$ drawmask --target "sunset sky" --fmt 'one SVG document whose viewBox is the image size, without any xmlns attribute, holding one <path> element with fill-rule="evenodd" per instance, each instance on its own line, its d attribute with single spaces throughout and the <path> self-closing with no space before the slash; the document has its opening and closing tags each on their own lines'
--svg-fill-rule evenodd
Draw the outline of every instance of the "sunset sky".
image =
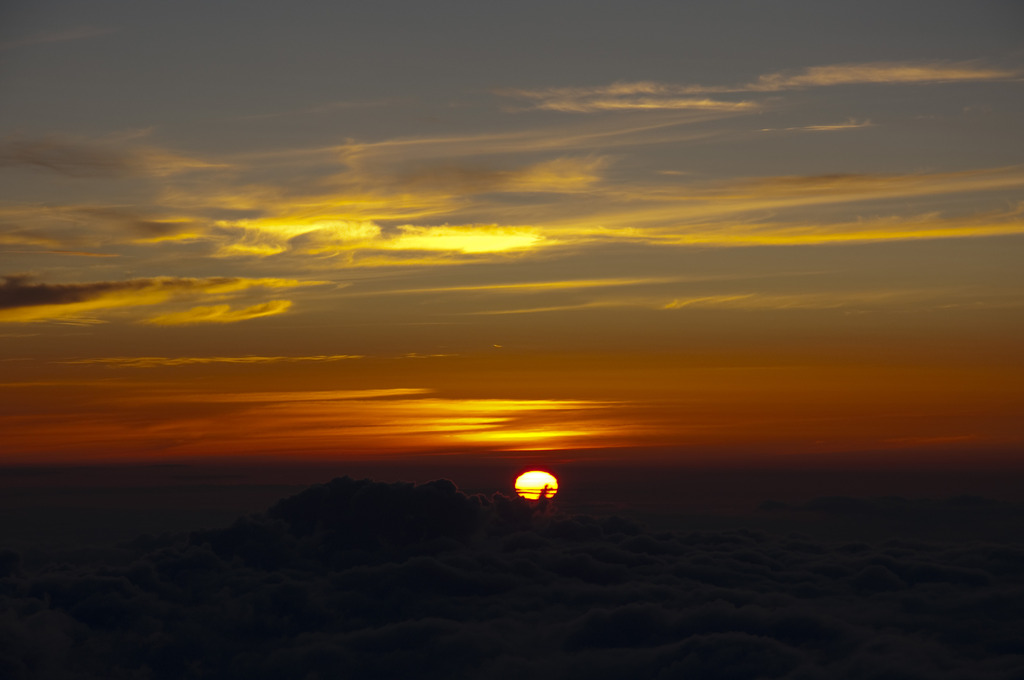
<svg viewBox="0 0 1024 680">
<path fill-rule="evenodd" d="M 947 461 L 1020 462 L 1024 437 L 1024 6 L 1013 0 L 598 2 L 591 0 L 303 2 L 18 0 L 0 10 L 0 434 L 0 464 L 187 461 L 263 457 L 273 460 L 493 459 L 679 462 L 881 459 L 918 465 Z"/>
</svg>

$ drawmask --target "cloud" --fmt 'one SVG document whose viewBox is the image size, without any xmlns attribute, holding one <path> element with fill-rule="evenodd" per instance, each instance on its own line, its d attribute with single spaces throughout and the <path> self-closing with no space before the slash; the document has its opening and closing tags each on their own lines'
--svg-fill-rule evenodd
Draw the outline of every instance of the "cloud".
<svg viewBox="0 0 1024 680">
<path fill-rule="evenodd" d="M 619 82 L 604 86 L 551 88 L 540 90 L 497 90 L 498 95 L 535 101 L 533 108 L 565 112 L 586 113 L 605 111 L 668 110 L 703 110 L 730 113 L 752 112 L 764 107 L 765 103 L 746 100 L 732 101 L 707 98 L 703 95 L 713 94 L 778 92 L 815 87 L 866 84 L 922 84 L 1016 80 L 1024 76 L 1024 70 L 987 66 L 978 61 L 958 62 L 878 62 L 843 64 L 812 67 L 797 71 L 763 74 L 750 83 L 731 86 L 708 86 L 692 84 L 675 84 L 650 81 Z"/>
<path fill-rule="evenodd" d="M 944 216 L 938 213 L 865 218 L 849 221 L 804 216 L 799 213 L 843 204 L 962 193 L 998 191 L 1024 186 L 1024 173 L 1018 166 L 945 173 L 889 174 L 843 174 L 808 176 L 777 176 L 692 185 L 682 192 L 677 186 L 608 188 L 603 194 L 608 202 L 589 212 L 581 207 L 579 215 L 545 224 L 545 232 L 564 242 L 631 240 L 639 242 L 684 245 L 795 245 L 869 241 L 993 236 L 1020 233 L 1023 227 L 1020 208 L 970 215 Z M 757 214 L 780 213 L 785 210 L 793 213 L 782 219 L 765 220 Z"/>
<path fill-rule="evenodd" d="M 736 90 L 743 91 L 770 92 L 802 88 L 862 84 L 898 84 L 1002 81 L 1019 79 L 1024 73 L 1021 69 L 987 66 L 977 61 L 955 62 L 941 61 L 925 62 L 878 62 L 843 64 L 812 67 L 796 72 L 778 72 L 759 76 L 757 80 Z"/>
<path fill-rule="evenodd" d="M 461 286 L 433 287 L 352 293 L 354 295 L 363 295 L 424 294 L 442 292 L 490 292 L 507 293 L 538 292 L 626 286 L 655 285 L 683 281 L 684 277 L 649 277 L 643 278 L 574 279 L 551 281 L 492 284 Z"/>
<path fill-rule="evenodd" d="M 935 305 L 948 304 L 959 290 L 892 290 L 874 291 L 779 294 L 747 293 L 684 297 L 675 299 L 662 305 L 663 309 L 671 310 L 692 307 L 717 307 L 739 309 L 772 309 L 776 310 L 801 309 L 875 308 L 882 306 L 912 305 L 916 309 L 921 309 L 921 303 L 929 300 Z"/>
<path fill-rule="evenodd" d="M 176 299 L 210 296 L 219 297 L 229 296 L 256 288 L 281 289 L 323 284 L 325 282 L 267 278 L 256 279 L 217 277 L 203 279 L 163 277 L 84 283 L 56 284 L 34 283 L 28 276 L 5 276 L 0 287 L 0 322 L 79 321 L 91 321 L 94 314 L 132 307 L 153 305 Z M 249 313 L 256 314 L 282 311 L 279 300 L 267 307 L 261 306 L 233 313 L 228 310 L 206 312 L 212 317 Z"/>
<path fill-rule="evenodd" d="M 399 227 L 400 232 L 393 238 L 382 243 L 384 249 L 397 250 L 457 252 L 464 254 L 499 253 L 535 248 L 543 244 L 546 239 L 537 229 L 526 227 L 507 227 L 496 225 L 423 227 L 409 225 Z"/>
<path fill-rule="evenodd" d="M 502 95 L 530 99 L 538 102 L 532 108 L 574 113 L 588 113 L 604 111 L 669 111 L 688 110 L 729 113 L 745 112 L 755 110 L 763 106 L 758 102 L 744 100 L 730 101 L 711 99 L 704 97 L 684 97 L 674 96 L 678 91 L 671 86 L 652 83 L 621 83 L 610 86 L 594 88 L 554 88 L 540 91 L 514 90 L 498 91 Z"/>
<path fill-rule="evenodd" d="M 480 451 L 514 451 L 616 445 L 641 425 L 615 415 L 616 402 L 574 399 L 501 399 L 432 397 L 432 389 L 407 386 L 409 371 L 404 359 L 395 358 L 390 385 L 376 389 L 232 392 L 168 389 L 150 384 L 128 384 L 124 390 L 93 393 L 92 398 L 62 409 L 62 428 L 41 439 L 39 429 L 54 417 L 52 405 L 39 418 L 14 415 L 0 418 L 0 426 L 5 432 L 5 451 L 37 456 L 70 449 L 93 460 L 115 460 L 127 451 L 150 451 L 164 456 L 257 456 L 281 454 L 302 459 L 336 455 L 339 441 L 344 441 L 346 456 L 370 455 L 375 458 L 395 451 L 440 452 L 461 456 Z"/>
<path fill-rule="evenodd" d="M 762 128 L 761 132 L 782 131 L 803 131 L 820 132 L 837 131 L 866 128 L 875 126 L 870 120 L 858 121 L 851 118 L 847 122 L 838 124 L 826 125 L 814 125 L 780 128 Z"/>
<path fill-rule="evenodd" d="M 164 177 L 185 172 L 228 167 L 221 164 L 181 155 L 154 147 L 130 147 L 105 141 L 88 141 L 53 135 L 47 137 L 28 139 L 9 138 L 0 143 L 0 167 L 28 167 L 50 171 L 64 176 L 80 178 L 91 177 L 123 177 L 146 176 Z"/>
<path fill-rule="evenodd" d="M 64 364 L 97 364 L 115 367 L 142 368 L 169 366 L 202 365 L 223 363 L 228 364 L 260 364 L 345 361 L 346 360 L 364 358 L 360 355 L 323 355 L 301 356 L 260 356 L 248 355 L 242 356 L 169 357 L 146 356 L 130 357 L 108 357 L 68 360 L 57 362 Z"/>
<path fill-rule="evenodd" d="M 230 238 L 218 248 L 220 256 L 268 256 L 291 252 L 314 255 L 349 254 L 348 265 L 353 266 L 360 264 L 360 258 L 389 251 L 426 252 L 468 255 L 496 254 L 529 250 L 554 244 L 534 227 L 490 225 L 451 225 L 429 226 L 401 225 L 386 234 L 376 223 L 325 219 L 310 221 L 271 218 L 263 220 L 222 221 L 217 226 Z M 420 258 L 419 263 L 440 263 L 438 259 Z"/>
<path fill-rule="evenodd" d="M 940 173 L 885 174 L 839 174 L 742 178 L 723 182 L 605 185 L 561 215 L 548 213 L 546 204 L 523 208 L 487 198 L 449 208 L 449 212 L 494 212 L 536 218 L 535 224 L 402 224 L 386 228 L 374 221 L 341 218 L 338 205 L 322 205 L 319 197 L 303 213 L 285 206 L 278 215 L 218 222 L 211 236 L 221 257 L 264 257 L 278 255 L 336 257 L 347 267 L 448 265 L 498 256 L 519 256 L 558 249 L 567 250 L 615 242 L 645 243 L 654 246 L 702 246 L 803 245 L 874 241 L 995 236 L 1021 233 L 1020 210 L 952 216 L 933 213 L 907 216 L 873 217 L 844 222 L 821 216 L 821 210 L 842 204 L 1008 190 L 1024 186 L 1024 172 L 1019 166 Z M 190 233 L 187 222 L 166 221 L 155 226 Z"/>
<path fill-rule="evenodd" d="M 377 389 L 304 391 L 296 392 L 255 392 L 220 394 L 207 394 L 199 397 L 202 401 L 214 403 L 282 403 L 305 402 L 321 402 L 343 400 L 356 400 L 414 396 L 432 393 L 433 390 L 425 388 L 385 388 Z"/>
<path fill-rule="evenodd" d="M 421 484 L 376 482 L 343 477 L 316 485 L 223 528 L 138 538 L 109 551 L 95 550 L 40 564 L 9 550 L 0 552 L 0 582 L 5 586 L 0 663 L 15 674 L 60 677 L 77 673 L 85 662 L 102 677 L 195 675 L 223 678 L 332 677 L 341 667 L 349 677 L 608 679 L 615 678 L 828 678 L 838 680 L 872 677 L 998 680 L 1024 673 L 1019 631 L 1021 545 L 1008 541 L 845 540 L 833 530 L 825 541 L 794 533 L 754 531 L 733 517 L 734 529 L 652 531 L 627 518 L 560 511 L 559 500 L 531 503 L 501 493 L 467 496 L 446 478 Z M 965 528 L 1022 516 L 1021 506 L 960 498 L 919 504 L 898 499 L 818 499 L 792 514 L 816 513 L 863 522 L 895 517 L 899 524 L 930 526 L 928 510 Z"/>
<path fill-rule="evenodd" d="M 145 323 L 156 325 L 189 325 L 209 323 L 232 323 L 284 313 L 291 307 L 292 302 L 288 300 L 273 300 L 241 309 L 232 309 L 228 304 L 195 307 L 184 311 L 167 313 L 146 319 Z"/>
<path fill-rule="evenodd" d="M 510 170 L 503 170 L 465 164 L 439 163 L 428 163 L 412 171 L 389 174 L 367 172 L 356 181 L 364 183 L 371 183 L 377 186 L 392 184 L 400 191 L 427 190 L 454 196 L 488 193 L 517 193 L 524 192 L 547 193 L 573 193 L 588 190 L 601 180 L 604 169 L 608 166 L 608 159 L 600 156 L 581 157 L 561 157 Z"/>
<path fill-rule="evenodd" d="M 443 159 L 446 163 L 455 158 L 487 157 L 505 154 L 543 153 L 594 153 L 596 149 L 606 149 L 703 139 L 715 135 L 706 131 L 683 131 L 678 128 L 721 118 L 721 112 L 691 111 L 647 114 L 626 113 L 612 120 L 602 119 L 584 121 L 570 126 L 544 126 L 506 132 L 426 137 L 406 137 L 366 143 L 354 141 L 344 145 L 309 150 L 299 155 L 306 157 L 339 157 L 351 167 L 367 167 L 372 163 L 398 164 L 419 162 L 423 159 Z M 282 158 L 276 155 L 269 159 L 295 159 L 294 155 L 289 154 Z"/>
</svg>

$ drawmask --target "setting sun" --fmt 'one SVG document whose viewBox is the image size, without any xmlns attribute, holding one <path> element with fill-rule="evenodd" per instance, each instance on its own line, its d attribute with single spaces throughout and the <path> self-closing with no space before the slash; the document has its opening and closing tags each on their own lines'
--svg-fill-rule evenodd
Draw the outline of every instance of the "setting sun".
<svg viewBox="0 0 1024 680">
<path fill-rule="evenodd" d="M 515 493 L 528 500 L 537 500 L 541 498 L 551 498 L 558 492 L 558 480 L 551 474 L 545 471 L 532 470 L 519 475 L 515 481 Z"/>
</svg>

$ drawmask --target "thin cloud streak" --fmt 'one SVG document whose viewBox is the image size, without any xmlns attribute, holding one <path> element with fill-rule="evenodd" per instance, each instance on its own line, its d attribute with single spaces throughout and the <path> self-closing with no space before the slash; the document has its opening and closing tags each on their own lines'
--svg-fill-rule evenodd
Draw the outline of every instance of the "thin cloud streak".
<svg viewBox="0 0 1024 680">
<path fill-rule="evenodd" d="M 285 403 L 313 401 L 318 402 L 326 402 L 344 400 L 355 400 L 413 396 L 434 393 L 433 389 L 419 388 L 387 388 L 383 389 L 337 390 L 327 390 L 292 392 L 257 392 L 222 394 L 209 394 L 195 395 L 198 401 L 214 403 Z"/>
<path fill-rule="evenodd" d="M 333 362 L 364 358 L 364 355 L 354 355 L 342 354 L 336 355 L 287 356 L 256 356 L 252 355 L 242 356 L 176 357 L 141 356 L 137 357 L 106 357 L 66 360 L 55 362 L 61 364 L 84 365 L 103 365 L 120 368 L 140 368 L 185 366 L 190 365 L 222 364 L 272 364 L 276 363 Z"/>
<path fill-rule="evenodd" d="M 223 298 L 259 288 L 282 289 L 321 285 L 327 282 L 272 278 L 250 279 L 231 277 L 217 277 L 205 279 L 163 277 L 86 283 L 58 284 L 35 283 L 27 276 L 6 276 L 0 286 L 0 322 L 82 321 L 95 323 L 94 314 L 114 311 L 125 308 L 156 305 L 172 300 L 214 296 Z M 240 312 L 270 312 L 273 308 L 259 309 L 251 308 Z M 232 316 L 230 311 L 210 312 L 211 316 Z"/>
<path fill-rule="evenodd" d="M 819 87 L 872 84 L 880 85 L 1002 81 L 1015 80 L 1024 76 L 1024 70 L 987 66 L 978 61 L 958 62 L 876 62 L 841 64 L 810 67 L 800 71 L 763 74 L 753 81 L 742 85 L 726 86 L 663 83 L 651 81 L 619 82 L 604 86 L 551 88 L 540 90 L 497 90 L 498 95 L 536 101 L 532 108 L 575 113 L 587 113 L 622 110 L 700 109 L 740 112 L 764 107 L 766 103 L 750 101 L 727 101 L 699 98 L 695 95 L 742 93 L 773 93 Z"/>
<path fill-rule="evenodd" d="M 191 325 L 209 323 L 232 323 L 281 314 L 287 311 L 292 305 L 292 301 L 279 299 L 262 303 L 241 309 L 234 309 L 227 304 L 195 307 L 181 312 L 172 312 L 145 319 L 144 323 L 156 325 L 169 326 Z"/>
<path fill-rule="evenodd" d="M 119 144 L 102 141 L 83 140 L 55 135 L 38 138 L 9 138 L 0 143 L 0 167 L 27 167 L 50 171 L 60 175 L 77 178 L 109 178 L 147 176 L 162 177 L 199 170 L 224 169 L 228 166 L 174 153 L 157 147 L 129 147 Z"/>
<path fill-rule="evenodd" d="M 812 131 L 812 132 L 849 130 L 867 128 L 876 126 L 870 120 L 858 121 L 851 119 L 845 123 L 826 125 L 813 125 L 779 128 L 763 128 L 759 131 L 766 132 L 793 131 Z"/>
<path fill-rule="evenodd" d="M 377 291 L 354 292 L 349 296 L 366 296 L 406 294 L 424 294 L 444 292 L 542 292 L 560 290 L 646 285 L 654 285 L 678 282 L 691 279 L 680 277 L 650 277 L 648 278 L 635 278 L 583 279 L 518 283 L 488 284 L 465 286 L 434 287 Z"/>
</svg>

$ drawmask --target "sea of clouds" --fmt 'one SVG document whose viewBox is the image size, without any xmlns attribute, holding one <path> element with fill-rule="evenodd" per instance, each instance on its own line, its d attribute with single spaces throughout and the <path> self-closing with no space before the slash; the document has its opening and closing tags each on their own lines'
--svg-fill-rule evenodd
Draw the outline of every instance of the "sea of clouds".
<svg viewBox="0 0 1024 680">
<path fill-rule="evenodd" d="M 737 529 L 717 531 L 653 531 L 621 517 L 564 514 L 554 502 L 531 503 L 499 494 L 467 496 L 448 481 L 391 484 L 343 477 L 282 500 L 267 511 L 241 518 L 228 528 L 142 537 L 111 550 L 81 551 L 57 561 L 33 563 L 12 550 L 0 550 L 0 678 L 216 679 L 439 678 L 673 679 L 730 680 L 769 678 L 803 680 L 1024 679 L 1024 543 L 1002 540 L 894 540 L 869 542 Z M 822 511 L 853 516 L 892 511 L 892 504 L 834 500 L 774 511 Z M 962 501 L 928 506 L 929 512 L 973 512 Z"/>
</svg>

